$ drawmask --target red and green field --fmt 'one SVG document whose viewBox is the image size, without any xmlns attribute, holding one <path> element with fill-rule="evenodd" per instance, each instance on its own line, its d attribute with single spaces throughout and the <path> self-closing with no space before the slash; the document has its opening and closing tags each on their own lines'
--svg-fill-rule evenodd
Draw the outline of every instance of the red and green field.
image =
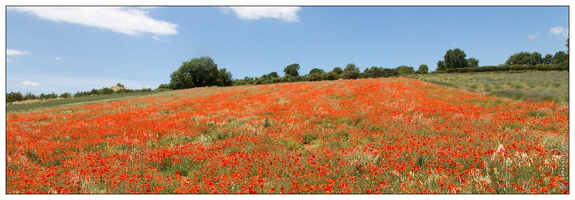
<svg viewBox="0 0 575 200">
<path fill-rule="evenodd" d="M 161 93 L 148 96 L 84 105 L 70 106 L 6 114 L 6 193 L 280 193 L 523 193 L 569 193 L 569 107 L 548 101 L 540 102 L 519 101 L 479 94 L 431 84 L 408 78 L 387 78 L 294 83 L 216 88 L 199 88 Z"/>
</svg>

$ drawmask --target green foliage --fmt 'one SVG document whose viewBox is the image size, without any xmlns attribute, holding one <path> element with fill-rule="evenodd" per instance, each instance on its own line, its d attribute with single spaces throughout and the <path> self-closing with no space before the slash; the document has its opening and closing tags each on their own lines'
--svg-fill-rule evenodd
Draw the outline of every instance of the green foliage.
<svg viewBox="0 0 575 200">
<path fill-rule="evenodd" d="M 363 73 L 362 74 L 362 78 L 371 78 L 388 77 L 397 76 L 398 74 L 397 70 L 395 69 L 391 69 L 373 66 L 370 68 L 365 69 Z"/>
<path fill-rule="evenodd" d="M 359 78 L 360 74 L 360 71 L 358 67 L 356 67 L 356 65 L 352 63 L 349 63 L 344 69 L 342 74 L 342 78 L 345 79 L 355 79 Z"/>
<path fill-rule="evenodd" d="M 568 65 L 569 61 L 569 56 L 565 52 L 561 51 L 555 53 L 552 59 L 552 64 L 559 65 Z"/>
<path fill-rule="evenodd" d="M 63 92 L 60 96 L 60 98 L 71 98 L 72 96 L 70 93 L 66 92 L 64 94 Z"/>
<path fill-rule="evenodd" d="M 420 65 L 416 73 L 419 74 L 428 74 L 429 72 L 428 66 L 424 64 Z"/>
<path fill-rule="evenodd" d="M 415 72 L 413 67 L 405 66 L 406 65 L 402 65 L 396 68 L 396 69 L 398 73 L 398 74 L 403 76 L 405 75 L 414 74 Z"/>
<path fill-rule="evenodd" d="M 468 62 L 465 57 L 466 57 L 466 55 L 464 51 L 458 48 L 454 49 L 449 49 L 444 56 L 445 69 L 446 67 L 447 69 L 454 68 L 463 68 L 468 67 Z"/>
<path fill-rule="evenodd" d="M 343 70 L 339 67 L 335 67 L 332 71 L 333 72 L 338 75 L 339 75 L 343 74 Z"/>
<path fill-rule="evenodd" d="M 439 70 L 444 70 L 446 69 L 445 62 L 441 60 L 439 61 L 438 61 L 436 70 L 441 71 Z"/>
<path fill-rule="evenodd" d="M 199 58 L 194 58 L 189 61 L 183 62 L 179 69 L 175 71 L 170 75 L 171 80 L 169 85 L 171 89 L 184 89 L 197 87 L 214 86 L 228 86 L 232 84 L 232 80 L 231 73 L 226 71 L 225 69 L 218 70 L 217 65 L 212 58 L 208 57 L 201 57 Z"/>
<path fill-rule="evenodd" d="M 522 50 L 522 52 L 511 55 L 505 63 L 507 65 L 531 65 L 544 64 L 544 59 L 543 59 L 541 54 L 537 52 L 530 53 L 528 52 L 523 52 Z"/>
<path fill-rule="evenodd" d="M 471 57 L 473 58 L 469 58 L 468 61 L 468 66 L 472 68 L 479 67 L 479 60 L 475 58 Z"/>
<path fill-rule="evenodd" d="M 285 76 L 299 76 L 299 74 L 298 70 L 300 69 L 300 65 L 296 63 L 292 63 L 294 64 L 291 64 L 285 67 L 284 70 Z"/>
</svg>

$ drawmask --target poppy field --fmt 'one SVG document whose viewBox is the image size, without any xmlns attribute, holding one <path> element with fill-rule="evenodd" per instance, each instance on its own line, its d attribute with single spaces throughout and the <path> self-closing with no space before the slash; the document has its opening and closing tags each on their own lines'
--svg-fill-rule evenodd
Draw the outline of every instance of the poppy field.
<svg viewBox="0 0 575 200">
<path fill-rule="evenodd" d="M 268 85 L 199 88 L 158 93 L 153 95 L 92 104 L 58 107 L 6 115 L 6 194 L 35 193 L 93 193 L 114 194 L 137 193 L 199 193 L 332 194 L 349 193 L 398 194 L 413 193 L 436 194 L 469 193 L 477 194 L 494 193 L 540 193 L 569 194 L 569 107 L 549 101 L 536 102 L 511 100 L 423 82 L 408 78 L 380 78 L 371 79 L 287 83 Z"/>
</svg>

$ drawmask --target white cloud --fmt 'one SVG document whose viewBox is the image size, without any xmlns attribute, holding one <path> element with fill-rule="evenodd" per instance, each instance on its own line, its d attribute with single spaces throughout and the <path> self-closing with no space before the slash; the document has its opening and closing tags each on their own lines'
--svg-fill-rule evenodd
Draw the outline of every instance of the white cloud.
<svg viewBox="0 0 575 200">
<path fill-rule="evenodd" d="M 13 61 L 9 59 L 5 60 L 8 62 L 12 62 Z"/>
<path fill-rule="evenodd" d="M 27 80 L 21 83 L 25 86 L 37 86 L 41 85 L 37 82 L 32 82 Z"/>
<path fill-rule="evenodd" d="M 528 34 L 528 38 L 530 39 L 534 39 L 538 36 L 539 32 L 537 32 L 533 34 Z"/>
<path fill-rule="evenodd" d="M 25 51 L 23 51 L 15 50 L 11 49 L 7 49 L 6 52 L 6 53 L 8 56 L 21 55 L 27 55 L 32 53 Z"/>
<path fill-rule="evenodd" d="M 62 58 L 58 56 L 57 56 L 52 59 L 54 60 L 61 60 Z"/>
<path fill-rule="evenodd" d="M 31 13 L 39 17 L 39 18 L 57 22 L 65 22 L 72 23 L 109 30 L 130 35 L 136 35 L 145 33 L 149 33 L 159 35 L 171 35 L 179 33 L 176 29 L 179 25 L 174 23 L 156 20 L 148 16 L 148 9 L 138 8 L 98 7 L 10 7 L 10 10 L 15 10 L 21 12 L 26 12 Z"/>
<path fill-rule="evenodd" d="M 568 34 L 568 28 L 566 27 L 552 27 L 550 30 L 549 34 L 551 34 L 559 36 L 566 37 Z"/>
<path fill-rule="evenodd" d="M 151 38 L 158 41 L 161 40 L 156 36 L 152 36 Z"/>
<path fill-rule="evenodd" d="M 299 7 L 228 7 L 220 9 L 221 12 L 228 14 L 231 12 L 235 13 L 238 18 L 245 20 L 256 20 L 262 18 L 273 18 L 282 20 L 288 22 L 299 22 L 299 19 L 296 13 L 302 9 Z"/>
</svg>

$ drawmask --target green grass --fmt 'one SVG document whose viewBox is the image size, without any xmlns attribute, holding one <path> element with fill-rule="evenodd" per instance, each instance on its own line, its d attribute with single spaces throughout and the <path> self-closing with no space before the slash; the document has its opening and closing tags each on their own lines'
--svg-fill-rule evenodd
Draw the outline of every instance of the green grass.
<svg viewBox="0 0 575 200">
<path fill-rule="evenodd" d="M 558 72 L 552 71 L 547 72 L 539 71 L 529 71 L 525 72 L 496 72 L 474 73 L 431 74 L 423 75 L 413 75 L 413 77 L 429 83 L 457 88 L 475 92 L 518 100 L 543 101 L 548 100 L 564 104 L 568 104 L 569 100 L 569 73 L 565 71 Z"/>
<path fill-rule="evenodd" d="M 160 93 L 164 91 L 153 91 L 151 92 L 142 92 L 126 93 L 112 94 L 91 96 L 74 98 L 64 99 L 49 100 L 27 103 L 29 102 L 17 103 L 6 106 L 6 112 L 18 112 L 49 108 L 63 106 L 82 105 L 95 103 L 108 102 L 125 99 L 145 96 Z"/>
</svg>

